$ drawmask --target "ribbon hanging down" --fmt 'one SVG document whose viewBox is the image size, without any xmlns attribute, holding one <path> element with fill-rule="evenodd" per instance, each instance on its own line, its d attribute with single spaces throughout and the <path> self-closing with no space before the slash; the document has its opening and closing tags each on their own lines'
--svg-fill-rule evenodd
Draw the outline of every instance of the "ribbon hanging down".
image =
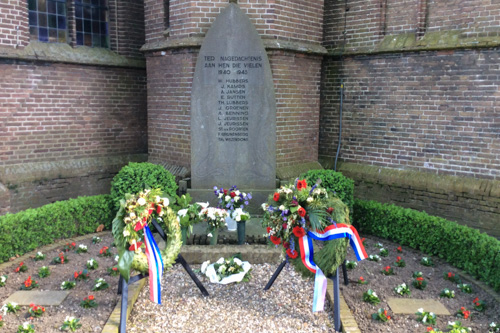
<svg viewBox="0 0 500 333">
<path fill-rule="evenodd" d="M 348 238 L 355 253 L 358 261 L 363 260 L 367 258 L 367 254 L 356 230 L 353 226 L 342 224 L 330 225 L 322 231 L 318 231 L 314 232 L 310 231 L 305 235 L 299 238 L 299 244 L 301 251 L 301 258 L 304 265 L 313 273 L 315 273 L 315 281 L 313 303 L 313 312 L 323 311 L 324 307 L 324 302 L 327 285 L 327 280 L 320 268 L 313 262 L 314 253 L 313 244 L 311 238 L 322 241 L 328 241 L 341 238 Z"/>
<path fill-rule="evenodd" d="M 159 248 L 147 224 L 144 228 L 144 238 L 146 249 L 146 255 L 148 262 L 149 272 L 150 294 L 150 300 L 158 304 L 161 304 L 161 283 L 163 272 L 164 267 Z"/>
</svg>

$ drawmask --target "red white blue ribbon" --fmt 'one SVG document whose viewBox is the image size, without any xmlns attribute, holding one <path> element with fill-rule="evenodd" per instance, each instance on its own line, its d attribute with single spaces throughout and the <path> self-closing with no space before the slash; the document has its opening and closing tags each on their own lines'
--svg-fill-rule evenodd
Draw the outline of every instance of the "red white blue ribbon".
<svg viewBox="0 0 500 333">
<path fill-rule="evenodd" d="M 336 239 L 341 238 L 348 238 L 350 242 L 351 247 L 353 248 L 358 261 L 364 260 L 368 257 L 360 238 L 356 229 L 351 225 L 341 224 L 339 223 L 335 225 L 331 225 L 327 227 L 322 231 L 318 231 L 314 232 L 310 231 L 308 233 L 309 236 L 317 240 L 323 241 L 327 241 Z"/>
<path fill-rule="evenodd" d="M 314 263 L 313 259 L 314 253 L 312 240 L 311 238 L 322 241 L 327 241 L 342 238 L 348 238 L 355 253 L 358 261 L 362 260 L 367 258 L 367 254 L 356 230 L 353 226 L 342 224 L 336 224 L 328 227 L 321 231 L 311 232 L 313 231 L 308 231 L 307 235 L 299 238 L 299 244 L 301 252 L 301 258 L 305 267 L 315 274 L 315 281 L 313 303 L 313 312 L 323 311 L 324 307 L 324 303 L 327 286 L 327 280 L 320 268 Z"/>
<path fill-rule="evenodd" d="M 144 239 L 146 247 L 146 254 L 148 262 L 149 272 L 150 294 L 150 300 L 158 304 L 161 304 L 161 281 L 163 273 L 163 268 L 164 268 L 159 248 L 147 224 L 144 228 Z"/>
</svg>

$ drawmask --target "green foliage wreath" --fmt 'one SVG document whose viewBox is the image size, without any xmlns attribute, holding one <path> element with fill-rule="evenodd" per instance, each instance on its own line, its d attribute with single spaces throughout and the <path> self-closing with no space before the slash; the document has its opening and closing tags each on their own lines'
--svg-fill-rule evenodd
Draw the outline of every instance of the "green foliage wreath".
<svg viewBox="0 0 500 333">
<path fill-rule="evenodd" d="M 322 230 L 334 222 L 339 223 L 350 224 L 348 207 L 338 198 L 317 185 L 308 186 L 306 180 L 297 180 L 294 185 L 284 186 L 276 190 L 274 194 L 270 196 L 267 204 L 263 204 L 264 215 L 262 222 L 268 233 L 271 242 L 276 245 L 281 245 L 284 253 L 296 270 L 306 277 L 310 277 L 314 275 L 302 264 L 299 242 L 293 230 L 298 228 L 305 230 Z M 326 276 L 334 274 L 337 268 L 343 261 L 346 255 L 347 239 L 337 239 L 330 241 L 313 241 L 314 247 L 314 262 L 319 266 Z"/>
<path fill-rule="evenodd" d="M 161 189 L 154 189 L 152 190 L 144 190 L 135 195 L 126 194 L 124 199 L 120 200 L 120 208 L 112 224 L 112 231 L 119 254 L 118 269 L 126 281 L 129 281 L 131 269 L 143 273 L 148 272 L 148 265 L 147 258 L 143 250 L 144 246 L 143 244 L 144 236 L 143 227 L 150 224 L 153 218 L 157 220 L 164 231 L 167 237 L 166 245 L 164 249 L 160 250 L 165 271 L 169 269 L 175 261 L 180 251 L 182 245 L 180 227 L 178 219 L 174 211 L 169 206 L 169 200 L 166 198 L 161 198 Z"/>
</svg>

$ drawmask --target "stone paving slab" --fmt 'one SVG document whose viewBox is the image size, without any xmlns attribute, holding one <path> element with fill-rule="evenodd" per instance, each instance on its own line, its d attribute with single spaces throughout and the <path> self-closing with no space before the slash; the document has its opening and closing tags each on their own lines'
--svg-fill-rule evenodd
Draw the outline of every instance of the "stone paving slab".
<svg viewBox="0 0 500 333">
<path fill-rule="evenodd" d="M 69 291 L 35 291 L 31 290 L 29 291 L 18 291 L 9 296 L 5 302 L 6 303 L 13 302 L 19 305 L 29 305 L 32 303 L 43 306 L 55 306 L 60 305 L 69 294 Z"/>
<path fill-rule="evenodd" d="M 450 313 L 446 307 L 437 300 L 429 299 L 388 298 L 388 304 L 394 314 L 414 314 L 419 311 L 417 309 L 423 308 L 427 312 L 432 312 L 438 315 L 450 315 Z"/>
</svg>

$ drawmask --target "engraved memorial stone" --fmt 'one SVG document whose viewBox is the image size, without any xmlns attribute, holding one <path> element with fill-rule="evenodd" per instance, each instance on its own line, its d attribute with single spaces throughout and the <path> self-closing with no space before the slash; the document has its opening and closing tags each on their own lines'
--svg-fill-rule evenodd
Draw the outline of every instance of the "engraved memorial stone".
<svg viewBox="0 0 500 333">
<path fill-rule="evenodd" d="M 246 190 L 251 189 L 271 189 L 275 187 L 276 167 L 275 134 L 276 128 L 276 110 L 273 84 L 270 66 L 264 46 L 255 28 L 249 19 L 236 4 L 230 3 L 217 18 L 208 32 L 199 52 L 193 83 L 191 105 L 191 189 L 211 189 L 214 185 L 228 187 L 234 185 Z"/>
</svg>

